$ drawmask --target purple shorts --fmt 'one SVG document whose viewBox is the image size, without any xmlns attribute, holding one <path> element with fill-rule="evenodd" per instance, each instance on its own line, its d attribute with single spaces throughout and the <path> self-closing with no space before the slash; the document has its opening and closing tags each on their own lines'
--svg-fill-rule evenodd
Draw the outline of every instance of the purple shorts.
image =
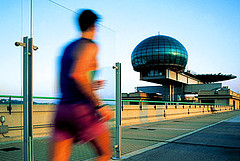
<svg viewBox="0 0 240 161">
<path fill-rule="evenodd" d="M 86 104 L 79 104 L 65 105 L 61 104 L 63 105 L 58 105 L 58 107 L 56 115 L 54 122 L 54 132 L 53 139 L 60 140 L 64 140 L 72 138 L 74 139 L 74 143 L 85 143 L 90 141 L 94 139 L 101 134 L 107 129 L 107 125 L 103 122 L 100 121 L 100 118 L 96 111 L 90 105 Z"/>
</svg>

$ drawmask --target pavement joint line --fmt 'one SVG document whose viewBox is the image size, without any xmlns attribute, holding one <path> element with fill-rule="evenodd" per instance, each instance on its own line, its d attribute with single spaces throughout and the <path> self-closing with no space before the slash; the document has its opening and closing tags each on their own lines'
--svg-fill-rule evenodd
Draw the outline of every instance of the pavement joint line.
<svg viewBox="0 0 240 161">
<path fill-rule="evenodd" d="M 161 142 L 144 148 L 128 153 L 123 155 L 122 156 L 123 159 L 120 160 L 124 160 L 136 155 L 140 154 L 153 149 L 160 147 L 164 145 L 175 141 L 179 139 L 190 135 L 205 129 L 216 125 L 223 122 L 230 120 L 236 117 L 237 116 L 233 116 L 233 117 L 226 119 L 220 121 L 215 123 L 201 128 L 193 131 L 176 137 L 171 139 L 166 140 L 165 142 Z"/>
<path fill-rule="evenodd" d="M 0 142 L 0 145 L 10 144 L 15 143 L 20 143 L 24 144 L 23 138 L 22 138 L 18 140 L 17 140 L 2 142 Z M 43 136 L 41 137 L 35 137 L 34 136 L 33 141 L 35 140 L 48 139 L 52 136 Z"/>
<path fill-rule="evenodd" d="M 162 130 L 160 129 L 173 130 L 185 130 L 189 131 L 190 130 L 197 130 L 195 129 L 188 129 L 174 128 L 159 128 L 151 127 L 151 128 L 136 126 L 132 126 L 127 128 L 132 128 L 145 129 L 157 129 Z"/>
<path fill-rule="evenodd" d="M 226 122 L 240 122 L 240 115 L 238 116 L 225 121 Z"/>
<path fill-rule="evenodd" d="M 0 145 L 3 145 L 17 143 L 23 143 L 23 139 L 19 139 L 21 140 L 16 140 L 3 142 L 0 142 Z"/>
<path fill-rule="evenodd" d="M 95 161 L 93 160 L 97 159 L 97 157 L 94 157 L 90 158 L 83 161 Z"/>
</svg>

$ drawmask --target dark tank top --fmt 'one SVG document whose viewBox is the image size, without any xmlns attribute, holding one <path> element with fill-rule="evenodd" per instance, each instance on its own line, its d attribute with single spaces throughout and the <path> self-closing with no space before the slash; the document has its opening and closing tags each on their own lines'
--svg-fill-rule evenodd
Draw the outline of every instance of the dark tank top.
<svg viewBox="0 0 240 161">
<path fill-rule="evenodd" d="M 61 62 L 60 81 L 60 85 L 62 96 L 60 104 L 66 104 L 85 103 L 90 103 L 90 101 L 81 91 L 78 87 L 77 84 L 70 76 L 74 63 L 81 52 L 82 48 L 86 45 L 85 44 L 91 43 L 95 43 L 92 40 L 84 38 L 81 38 L 73 42 L 69 45 L 66 48 L 62 57 Z"/>
</svg>

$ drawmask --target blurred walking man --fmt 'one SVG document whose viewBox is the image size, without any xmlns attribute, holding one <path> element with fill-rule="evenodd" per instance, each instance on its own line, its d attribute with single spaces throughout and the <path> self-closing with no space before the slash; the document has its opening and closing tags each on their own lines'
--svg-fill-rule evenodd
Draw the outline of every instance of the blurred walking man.
<svg viewBox="0 0 240 161">
<path fill-rule="evenodd" d="M 95 36 L 97 27 L 96 24 L 100 17 L 91 10 L 84 10 L 80 15 L 78 19 L 81 32 L 81 37 L 67 46 L 61 60 L 61 67 L 60 84 L 62 97 L 58 107 L 54 123 L 54 133 L 51 141 L 50 150 L 50 160 L 57 161 L 66 161 L 70 159 L 72 149 L 74 144 L 79 143 L 81 144 L 90 142 L 96 150 L 98 154 L 97 160 L 105 161 L 110 159 L 112 155 L 112 145 L 110 137 L 110 131 L 105 122 L 111 118 L 111 112 L 107 110 L 107 106 L 100 105 L 100 101 L 94 93 L 94 90 L 101 88 L 103 84 L 103 81 L 93 81 L 94 75 L 98 67 L 97 61 L 96 57 L 98 53 L 98 45 L 93 41 Z"/>
</svg>

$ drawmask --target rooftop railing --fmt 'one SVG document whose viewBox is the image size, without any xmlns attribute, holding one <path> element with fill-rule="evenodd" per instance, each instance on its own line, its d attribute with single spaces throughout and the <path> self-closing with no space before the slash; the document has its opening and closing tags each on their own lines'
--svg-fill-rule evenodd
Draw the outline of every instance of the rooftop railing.
<svg viewBox="0 0 240 161">
<path fill-rule="evenodd" d="M 123 102 L 127 102 L 144 103 L 161 104 L 169 105 L 167 104 L 175 105 L 220 105 L 222 106 L 226 104 L 216 103 L 207 103 L 191 102 L 174 101 L 155 101 L 139 100 L 124 99 L 120 100 Z M 54 100 L 58 99 L 57 100 L 61 99 L 61 97 L 56 97 L 48 96 L 50 97 L 42 96 L 33 96 L 33 99 L 43 99 L 50 100 Z M 23 96 L 13 95 L 0 95 L 0 98 L 23 98 Z M 102 101 L 109 102 L 114 102 L 117 100 L 113 99 L 101 99 Z"/>
</svg>

